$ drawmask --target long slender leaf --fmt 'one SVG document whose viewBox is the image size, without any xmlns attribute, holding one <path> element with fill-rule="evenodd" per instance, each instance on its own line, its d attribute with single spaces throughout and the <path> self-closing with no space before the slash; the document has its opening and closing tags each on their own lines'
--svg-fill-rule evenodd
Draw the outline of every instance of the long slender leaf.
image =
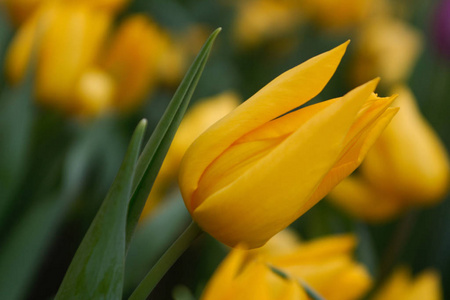
<svg viewBox="0 0 450 300">
<path fill-rule="evenodd" d="M 131 141 L 124 160 L 115 180 L 111 188 L 79 247 L 62 282 L 55 299 L 121 299 L 122 295 L 125 251 L 125 234 L 127 211 L 133 175 L 147 121 L 143 120 L 137 127 Z"/>
<path fill-rule="evenodd" d="M 163 202 L 150 217 L 145 219 L 143 223 L 138 226 L 134 237 L 130 245 L 126 261 L 124 289 L 125 293 L 130 292 L 136 287 L 159 258 L 169 247 L 174 240 L 182 233 L 191 220 L 189 214 L 186 209 L 179 193 Z"/>
<path fill-rule="evenodd" d="M 189 103 L 203 70 L 215 39 L 222 28 L 218 28 L 211 34 L 193 63 L 182 81 L 164 114 L 145 147 L 142 154 L 139 159 L 136 169 L 135 178 L 133 184 L 133 193 L 130 201 L 127 221 L 126 244 L 128 246 L 152 186 L 170 145 L 178 127 L 185 113 Z"/>
</svg>

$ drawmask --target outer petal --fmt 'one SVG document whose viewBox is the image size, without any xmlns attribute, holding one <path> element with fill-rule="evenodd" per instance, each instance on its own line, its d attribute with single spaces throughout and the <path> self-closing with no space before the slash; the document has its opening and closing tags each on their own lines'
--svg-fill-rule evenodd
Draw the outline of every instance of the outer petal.
<svg viewBox="0 0 450 300">
<path fill-rule="evenodd" d="M 407 294 L 405 296 L 405 300 L 420 300 L 424 299 L 431 300 L 439 300 L 443 299 L 441 287 L 441 282 L 439 274 L 436 271 L 428 270 L 421 273 L 415 280 L 412 286 L 408 290 Z"/>
<path fill-rule="evenodd" d="M 253 96 L 228 115 L 211 127 L 195 141 L 185 155 L 181 166 L 179 180 L 181 191 L 188 210 L 192 213 L 191 196 L 196 189 L 200 178 L 208 165 L 235 141 L 248 132 L 281 115 L 303 104 L 318 94 L 324 87 L 334 73 L 345 51 L 348 41 L 334 49 L 317 56 L 282 74 L 268 84 Z"/>
<path fill-rule="evenodd" d="M 219 240 L 229 245 L 235 245 L 240 242 L 244 242 L 250 247 L 257 247 L 262 245 L 272 236 L 286 227 L 301 215 L 304 203 L 308 200 L 323 178 L 336 162 L 343 148 L 343 141 L 360 108 L 373 91 L 378 81 L 374 80 L 351 91 L 339 101 L 327 107 L 306 123 L 254 166 L 228 186 L 217 192 L 204 201 L 193 213 L 193 217 L 203 229 Z"/>
<path fill-rule="evenodd" d="M 304 206 L 302 211 L 306 212 L 321 199 L 327 195 L 338 183 L 353 172 L 362 162 L 368 151 L 395 115 L 398 110 L 397 108 L 392 108 L 388 110 L 370 126 L 361 131 L 356 139 L 336 164 L 324 178 L 317 189 L 312 196 Z"/>
</svg>

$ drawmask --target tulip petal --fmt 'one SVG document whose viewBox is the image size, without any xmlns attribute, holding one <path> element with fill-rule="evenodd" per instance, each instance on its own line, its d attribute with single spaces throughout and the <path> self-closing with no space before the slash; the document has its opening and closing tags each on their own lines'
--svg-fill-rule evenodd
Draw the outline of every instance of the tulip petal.
<svg viewBox="0 0 450 300">
<path fill-rule="evenodd" d="M 342 255 L 351 252 L 356 246 L 356 240 L 355 235 L 347 234 L 345 235 L 340 235 L 317 239 L 308 243 L 302 244 L 289 254 L 284 254 L 271 258 L 270 262 L 275 265 L 281 267 L 291 265 L 298 265 L 304 263 L 310 263 L 316 261 L 320 261 L 336 255 Z"/>
<path fill-rule="evenodd" d="M 188 210 L 192 211 L 191 202 L 191 196 L 197 188 L 199 180 L 207 166 L 234 142 L 246 133 L 287 112 L 300 106 L 314 97 L 323 89 L 335 71 L 346 49 L 348 42 L 317 56 L 282 74 L 268 84 L 253 96 L 220 121 L 213 125 L 194 142 L 185 155 L 180 170 L 180 188 Z M 220 142 L 217 141 L 217 136 L 221 138 Z"/>
<path fill-rule="evenodd" d="M 257 247 L 263 245 L 269 238 L 286 227 L 302 214 L 304 204 L 310 197 L 324 177 L 337 161 L 344 146 L 343 141 L 360 108 L 376 87 L 378 80 L 374 80 L 355 89 L 347 94 L 340 100 L 325 108 L 286 139 L 272 151 L 228 186 L 212 195 L 196 208 L 193 214 L 194 220 L 209 233 L 228 245 L 235 245 L 240 241 L 246 241 L 249 247 Z"/>
<path fill-rule="evenodd" d="M 398 108 L 390 108 L 370 126 L 359 133 L 355 140 L 340 159 L 322 181 L 316 191 L 308 201 L 303 208 L 303 212 L 307 211 L 321 199 L 327 195 L 336 185 L 355 170 L 361 163 L 368 151 L 398 111 Z"/>
</svg>

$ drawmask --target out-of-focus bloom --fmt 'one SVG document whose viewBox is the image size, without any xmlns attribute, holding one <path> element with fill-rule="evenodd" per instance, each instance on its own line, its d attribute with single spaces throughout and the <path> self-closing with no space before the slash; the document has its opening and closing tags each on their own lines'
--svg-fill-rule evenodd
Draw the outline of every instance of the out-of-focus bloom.
<svg viewBox="0 0 450 300">
<path fill-rule="evenodd" d="M 5 0 L 4 3 L 7 9 L 8 13 L 12 20 L 15 24 L 19 24 L 26 20 L 42 3 L 46 2 L 46 0 Z"/>
<path fill-rule="evenodd" d="M 288 279 L 293 282 L 303 281 L 327 300 L 351 300 L 360 299 L 371 286 L 372 280 L 365 267 L 354 261 L 352 256 L 356 243 L 355 237 L 351 235 L 332 236 L 318 239 L 308 242 L 300 243 L 291 232 L 282 232 L 276 235 L 263 247 L 249 251 L 238 249 L 233 250 L 216 272 L 205 291 L 203 299 L 213 299 L 221 293 L 227 293 L 227 286 L 233 286 L 232 295 L 254 292 L 260 285 L 265 289 L 278 290 L 278 294 L 283 291 L 287 294 L 288 286 L 293 283 L 285 282 L 281 286 L 282 278 L 276 278 L 266 266 L 272 266 L 288 275 Z M 259 265 L 261 274 L 257 277 L 256 270 L 253 278 L 254 282 L 250 281 L 250 275 L 245 276 L 244 273 L 252 269 Z M 302 290 L 298 297 L 289 299 L 310 299 L 305 297 Z M 264 298 L 247 298 L 250 299 L 281 299 L 267 296 Z M 236 299 L 232 297 L 216 298 L 219 299 Z M 241 278 L 248 278 L 247 282 Z"/>
<path fill-rule="evenodd" d="M 371 300 L 395 300 L 399 299 L 406 300 L 439 300 L 443 299 L 441 288 L 440 276 L 436 271 L 430 270 L 423 271 L 414 279 L 412 278 L 410 270 L 403 268 L 397 268 L 385 284 L 381 288 Z"/>
<path fill-rule="evenodd" d="M 81 4 L 83 2 L 88 5 L 95 9 L 110 13 L 115 13 L 126 4 L 129 0 L 5 0 L 4 2 L 10 16 L 15 24 L 21 24 L 26 20 L 38 9 L 40 5 L 44 5 L 48 3 L 59 1 L 68 3 L 69 2 L 77 3 Z"/>
<path fill-rule="evenodd" d="M 75 93 L 76 105 L 74 113 L 84 116 L 95 116 L 111 107 L 113 98 L 115 93 L 115 87 L 112 78 L 104 71 L 98 68 L 90 68 L 83 72 L 77 84 Z"/>
<path fill-rule="evenodd" d="M 101 64 L 106 71 L 111 74 L 116 86 L 116 93 L 114 101 L 114 106 L 122 110 L 129 110 L 139 105 L 142 101 L 144 97 L 153 87 L 157 80 L 158 62 L 163 52 L 162 33 L 161 29 L 147 17 L 143 15 L 135 15 L 126 19 L 117 30 L 104 56 L 103 62 Z"/>
<path fill-rule="evenodd" d="M 40 8 L 20 29 L 9 49 L 6 68 L 9 76 L 14 83 L 22 79 L 29 62 L 33 42 L 38 39 L 37 47 L 36 90 L 36 95 L 40 101 L 60 108 L 66 111 L 72 111 L 76 105 L 73 100 L 73 96 L 78 81 L 83 72 L 93 63 L 108 31 L 110 20 L 108 15 L 94 11 L 91 7 L 83 4 L 52 2 Z"/>
<path fill-rule="evenodd" d="M 326 0 L 304 0 L 299 2 L 302 7 L 312 19 L 318 23 L 322 27 L 329 29 L 339 29 L 355 25 L 366 19 L 370 11 L 372 0 L 346 0 L 342 1 Z"/>
<path fill-rule="evenodd" d="M 239 249 L 234 249 L 222 263 L 216 271 L 212 278 L 209 282 L 200 300 L 226 300 L 230 299 L 239 300 L 273 300 L 277 299 L 286 300 L 307 300 L 308 296 L 303 289 L 295 279 L 285 279 L 274 273 L 267 264 L 258 259 L 247 260 L 247 254 L 245 250 Z"/>
<path fill-rule="evenodd" d="M 187 151 L 181 164 L 179 182 L 184 201 L 194 220 L 207 232 L 223 243 L 232 246 L 242 243 L 251 248 L 258 247 L 291 223 L 319 201 L 341 180 L 350 174 L 361 162 L 370 147 L 395 113 L 396 109 L 386 109 L 393 99 L 376 97 L 373 93 L 378 80 L 374 80 L 355 89 L 344 96 L 292 111 L 314 97 L 321 91 L 335 71 L 346 49 L 346 44 L 315 57 L 279 76 L 228 115 L 213 125 L 198 138 Z"/>
<path fill-rule="evenodd" d="M 383 84 L 390 87 L 394 84 L 404 82 L 408 77 L 422 49 L 422 35 L 415 29 L 403 21 L 394 19 L 387 17 L 380 17 L 373 19 L 364 25 L 362 28 L 357 41 L 355 57 L 352 73 L 352 80 L 358 84 L 371 78 L 375 75 L 379 75 L 383 80 Z"/>
<path fill-rule="evenodd" d="M 275 0 L 247 0 L 237 3 L 237 14 L 233 30 L 238 44 L 249 47 L 257 45 L 263 41 L 284 34 L 297 26 L 301 20 L 300 10 L 296 1 L 288 0 L 277 1 Z"/>
<path fill-rule="evenodd" d="M 449 19 L 450 11 L 450 0 L 442 0 L 437 6 L 435 12 L 433 28 L 433 36 L 436 48 L 439 53 L 445 58 L 450 59 L 450 17 Z"/>
<path fill-rule="evenodd" d="M 392 218 L 402 212 L 405 208 L 402 202 L 396 197 L 378 190 L 365 179 L 361 176 L 353 175 L 346 178 L 337 185 L 330 193 L 328 197 L 332 203 L 339 207 L 354 217 L 362 219 L 371 222 L 381 222 Z"/>
<path fill-rule="evenodd" d="M 441 200 L 449 189 L 450 175 L 449 159 L 446 150 L 436 134 L 421 114 L 415 102 L 414 97 L 408 87 L 402 86 L 393 90 L 400 95 L 393 105 L 401 107 L 400 112 L 383 133 L 368 153 L 364 162 L 361 166 L 361 173 L 352 178 L 347 178 L 336 187 L 330 194 L 331 200 L 357 216 L 374 221 L 388 219 L 409 206 L 433 204 Z"/>
<path fill-rule="evenodd" d="M 190 109 L 182 121 L 173 140 L 163 163 L 153 186 L 143 211 L 141 218 L 145 218 L 152 211 L 155 206 L 165 194 L 168 188 L 177 176 L 181 160 L 187 149 L 198 136 L 210 126 L 233 110 L 240 103 L 239 98 L 234 92 L 225 92 L 214 97 L 201 100 Z"/>
</svg>

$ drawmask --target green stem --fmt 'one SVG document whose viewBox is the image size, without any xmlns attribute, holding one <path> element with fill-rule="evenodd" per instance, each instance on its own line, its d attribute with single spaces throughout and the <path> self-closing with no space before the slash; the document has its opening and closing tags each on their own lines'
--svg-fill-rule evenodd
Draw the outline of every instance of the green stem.
<svg viewBox="0 0 450 300">
<path fill-rule="evenodd" d="M 158 261 L 152 268 L 134 291 L 129 298 L 129 300 L 146 300 L 154 288 L 170 268 L 185 251 L 192 243 L 203 232 L 195 222 L 192 222 L 187 228 L 170 247 L 161 257 Z"/>
</svg>

